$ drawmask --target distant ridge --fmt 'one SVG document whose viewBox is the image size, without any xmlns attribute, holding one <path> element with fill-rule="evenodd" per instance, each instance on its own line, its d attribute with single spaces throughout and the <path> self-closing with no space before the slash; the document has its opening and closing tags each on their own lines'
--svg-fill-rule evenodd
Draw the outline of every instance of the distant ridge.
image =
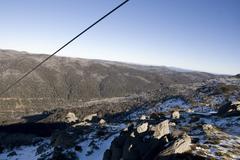
<svg viewBox="0 0 240 160">
<path fill-rule="evenodd" d="M 70 102 L 90 100 L 96 98 L 103 98 L 123 96 L 131 94 L 144 92 L 150 90 L 154 90 L 174 84 L 185 84 L 189 83 L 200 82 L 217 77 L 216 75 L 202 72 L 198 72 L 162 66 L 148 66 L 118 62 L 99 60 L 92 60 L 88 59 L 61 57 L 55 56 L 38 69 L 14 88 L 8 92 L 2 97 L 22 99 L 21 102 L 7 102 L 9 106 L 23 106 L 30 105 L 34 106 L 49 105 L 57 105 L 56 101 L 60 99 Z M 24 51 L 20 52 L 12 50 L 0 50 L 0 90 L 2 90 L 27 71 L 38 63 L 48 55 L 43 54 L 31 54 Z M 30 102 L 24 100 L 29 98 L 33 100 L 47 98 L 49 101 L 37 102 Z"/>
<path fill-rule="evenodd" d="M 240 74 L 238 74 L 234 76 L 237 78 L 240 78 Z"/>
</svg>

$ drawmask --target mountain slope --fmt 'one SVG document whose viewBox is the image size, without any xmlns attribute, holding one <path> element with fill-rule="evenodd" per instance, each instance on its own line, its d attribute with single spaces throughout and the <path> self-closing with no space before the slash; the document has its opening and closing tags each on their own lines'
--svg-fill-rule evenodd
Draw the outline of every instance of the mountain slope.
<svg viewBox="0 0 240 160">
<path fill-rule="evenodd" d="M 82 101 L 86 101 L 97 98 L 115 97 L 124 96 L 135 93 L 156 89 L 173 84 L 184 84 L 196 82 L 200 82 L 217 77 L 214 75 L 201 72 L 178 72 L 174 69 L 165 67 L 151 66 L 147 66 L 100 60 L 92 60 L 77 58 L 58 57 L 53 57 L 30 75 L 19 84 L 2 96 L 1 101 L 1 107 L 6 107 L 10 109 L 14 108 L 27 109 L 41 107 L 57 106 L 61 105 L 62 101 L 67 102 L 67 104 L 76 104 Z M 26 72 L 48 56 L 47 55 L 41 54 L 30 54 L 26 52 L 21 52 L 10 50 L 0 50 L 0 91 L 4 90 L 9 85 Z M 31 106 L 30 108 L 26 106 Z"/>
</svg>

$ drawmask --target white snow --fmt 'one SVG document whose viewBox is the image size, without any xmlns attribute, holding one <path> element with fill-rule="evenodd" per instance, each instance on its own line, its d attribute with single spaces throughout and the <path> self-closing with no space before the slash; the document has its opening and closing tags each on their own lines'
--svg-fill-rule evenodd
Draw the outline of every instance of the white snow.
<svg viewBox="0 0 240 160">
<path fill-rule="evenodd" d="M 100 149 L 93 149 L 88 145 L 90 144 L 92 140 L 87 140 L 79 144 L 82 148 L 83 149 L 82 152 L 78 152 L 77 155 L 78 156 L 80 160 L 95 160 L 102 159 L 105 151 L 109 148 L 110 148 L 111 143 L 114 138 L 118 136 L 118 134 L 115 134 L 113 135 L 107 139 L 105 140 L 94 139 L 95 142 L 96 140 L 96 143 L 99 148 Z M 93 151 L 92 154 L 88 154 L 88 152 L 90 152 Z"/>
<path fill-rule="evenodd" d="M 78 145 L 82 147 L 83 150 L 80 152 L 76 151 L 77 157 L 81 160 L 98 160 L 103 158 L 104 151 L 111 147 L 110 146 L 112 141 L 112 140 L 119 135 L 120 130 L 126 128 L 126 124 L 120 124 L 116 125 L 106 125 L 108 132 L 107 136 L 102 137 L 98 137 L 96 136 L 96 132 L 93 132 L 86 136 L 86 140 L 79 143 Z M 5 150 L 4 153 L 0 154 L 0 160 L 36 160 L 41 157 L 42 154 L 47 154 L 49 153 L 51 155 L 53 151 L 53 147 L 50 147 L 48 151 L 39 155 L 35 154 L 37 153 L 37 149 L 41 144 L 45 143 L 49 144 L 51 142 L 48 140 L 46 140 L 34 146 L 22 146 L 18 148 L 16 148 L 10 151 L 11 150 Z M 7 155 L 13 151 L 15 151 L 17 155 L 9 157 Z M 97 147 L 96 148 L 90 145 L 89 144 L 93 141 L 94 143 Z M 71 151 L 75 151 L 72 147 Z"/>
<path fill-rule="evenodd" d="M 89 135 L 85 141 L 79 143 L 79 146 L 81 146 L 83 150 L 82 151 L 77 153 L 77 157 L 81 160 L 95 160 L 102 159 L 105 151 L 110 148 L 111 143 L 115 137 L 119 136 L 119 132 L 123 129 L 127 127 L 126 126 L 125 124 L 121 124 L 117 125 L 107 125 L 109 133 L 115 133 L 111 135 L 109 135 L 106 137 L 95 137 L 95 133 L 94 132 L 90 134 Z M 95 148 L 90 145 L 92 142 L 98 147 L 96 148 Z"/>
<path fill-rule="evenodd" d="M 191 108 L 195 115 L 196 113 L 200 114 L 206 114 L 210 115 L 214 113 L 217 113 L 214 109 L 208 106 L 196 106 Z"/>
<path fill-rule="evenodd" d="M 17 155 L 9 157 L 7 155 L 13 151 L 4 152 L 4 153 L 0 155 L 0 160 L 36 160 L 40 157 L 36 156 L 36 146 L 23 146 L 19 148 L 12 150 L 14 151 L 18 154 Z"/>
<path fill-rule="evenodd" d="M 155 104 L 157 105 L 153 108 L 152 108 L 150 112 L 167 112 L 172 110 L 173 109 L 177 108 L 182 110 L 186 110 L 186 109 L 190 108 L 190 105 L 186 103 L 183 99 L 179 98 L 175 98 L 167 100 L 162 103 Z"/>
<path fill-rule="evenodd" d="M 37 145 L 26 146 L 22 146 L 17 148 L 15 148 L 12 150 L 3 150 L 5 151 L 1 154 L 0 155 L 0 160 L 36 160 L 41 157 L 42 154 L 47 154 L 52 152 L 53 150 L 53 148 L 48 148 L 50 149 L 45 152 L 41 154 L 37 155 L 37 148 L 38 148 L 40 144 L 46 143 L 50 143 L 50 141 L 48 140 L 46 140 Z M 15 151 L 17 155 L 8 157 L 8 154 L 12 152 Z"/>
</svg>

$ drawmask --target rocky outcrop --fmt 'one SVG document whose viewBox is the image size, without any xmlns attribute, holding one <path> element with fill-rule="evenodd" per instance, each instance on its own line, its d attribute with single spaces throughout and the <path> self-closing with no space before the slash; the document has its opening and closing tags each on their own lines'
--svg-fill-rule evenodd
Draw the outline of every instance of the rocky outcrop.
<svg viewBox="0 0 240 160">
<path fill-rule="evenodd" d="M 170 134 L 169 123 L 169 121 L 167 120 L 164 121 L 155 126 L 153 137 L 157 139 L 159 139 L 168 134 Z"/>
<path fill-rule="evenodd" d="M 99 119 L 101 120 L 97 123 L 100 125 L 105 125 L 106 123 L 107 122 L 103 119 Z"/>
<path fill-rule="evenodd" d="M 76 154 L 78 159 L 93 159 L 116 160 L 174 160 L 178 160 L 207 159 L 205 157 L 221 159 L 233 159 L 240 156 L 239 149 L 240 140 L 239 136 L 239 117 L 224 117 L 239 111 L 239 102 L 233 102 L 229 105 L 221 106 L 218 115 L 214 113 L 227 96 L 228 98 L 235 101 L 240 99 L 240 95 L 237 91 L 232 95 L 210 95 L 202 93 L 192 99 L 186 96 L 186 103 L 176 103 L 176 101 L 171 101 L 172 96 L 160 101 L 155 99 L 143 101 L 135 100 L 131 98 L 125 97 L 122 103 L 112 103 L 108 105 L 105 103 L 97 103 L 93 106 L 77 107 L 67 107 L 63 109 L 47 113 L 45 117 L 49 118 L 53 117 L 52 122 L 63 122 L 64 128 L 60 127 L 50 131 L 48 136 L 52 137 L 50 141 L 44 138 L 42 142 L 35 141 L 35 135 L 33 141 L 25 134 L 19 137 L 15 135 L 9 136 L 10 134 L 0 135 L 0 152 L 4 152 L 0 155 L 0 159 L 6 159 L 7 154 L 15 150 L 19 156 L 22 147 L 12 148 L 18 144 L 27 144 L 31 146 L 38 147 L 36 153 L 37 157 L 49 155 L 42 159 L 47 159 L 53 157 L 53 159 L 73 159 Z M 162 104 L 170 98 L 171 105 L 164 105 L 165 110 L 158 110 L 157 104 Z M 39 117 L 34 118 L 34 122 L 44 117 L 42 115 Z M 178 110 L 182 115 L 179 119 L 179 113 L 171 114 Z M 25 117 L 26 121 L 32 120 L 32 117 Z M 129 128 L 122 128 L 128 124 Z M 44 126 L 50 121 L 45 121 Z M 24 138 L 28 138 L 29 144 L 25 142 L 28 141 Z M 38 125 L 44 122 L 41 120 Z M 35 129 L 30 126 L 30 130 Z M 202 156 L 205 158 L 200 158 L 197 156 Z M 4 145 L 8 143 L 12 145 Z M 189 107 L 193 110 L 188 110 Z M 37 131 L 41 130 L 38 127 Z M 43 129 L 44 132 L 48 131 Z M 106 150 L 105 154 L 102 153 Z"/>
<path fill-rule="evenodd" d="M 84 117 L 83 120 L 84 121 L 90 121 L 90 122 L 94 120 L 94 118 L 97 118 L 97 114 L 95 113 L 96 114 L 91 114 Z"/>
<path fill-rule="evenodd" d="M 70 112 L 66 115 L 66 119 L 68 123 L 76 122 L 78 119 L 74 113 Z"/>
<path fill-rule="evenodd" d="M 75 146 L 76 145 L 76 141 L 78 137 L 76 134 L 71 134 L 66 131 L 57 131 L 52 135 L 51 140 L 51 142 L 54 147 L 60 147 L 64 149 L 70 148 Z"/>
<path fill-rule="evenodd" d="M 140 118 L 140 120 L 146 120 L 147 118 L 147 116 L 146 115 L 142 115 Z"/>
<path fill-rule="evenodd" d="M 233 103 L 231 101 L 227 100 L 220 106 L 219 110 L 218 108 L 218 113 L 216 113 L 220 116 L 225 117 L 236 116 L 240 116 L 240 108 L 238 103 L 237 102 Z"/>
<path fill-rule="evenodd" d="M 204 126 L 203 124 L 203 129 L 205 132 L 209 131 L 210 132 L 214 130 L 214 127 L 210 124 L 205 124 Z"/>
<path fill-rule="evenodd" d="M 172 154 L 184 153 L 190 150 L 191 138 L 185 134 L 179 138 L 180 137 L 174 138 L 170 133 L 169 120 L 165 120 L 157 124 L 153 124 L 149 121 L 139 125 L 135 128 L 129 127 L 128 129 L 124 129 L 120 134 L 121 135 L 117 137 L 112 141 L 110 149 L 106 150 L 104 155 L 103 160 L 137 160 L 141 159 L 143 160 L 158 159 L 158 157 L 171 155 Z M 150 130 L 149 128 L 150 124 L 152 126 Z"/>
<path fill-rule="evenodd" d="M 231 106 L 232 102 L 228 100 L 227 100 L 225 101 L 224 101 L 222 105 L 219 107 L 218 111 L 218 115 L 223 115 L 231 109 Z"/>
<path fill-rule="evenodd" d="M 137 128 L 137 133 L 141 134 L 142 133 L 146 132 L 148 129 L 148 123 L 146 123 L 148 122 L 144 123 L 138 127 Z"/>
<path fill-rule="evenodd" d="M 184 135 L 175 141 L 168 147 L 159 153 L 159 154 L 155 160 L 162 156 L 165 157 L 163 156 L 168 156 L 173 154 L 184 153 L 191 150 L 191 146 L 190 148 L 191 142 L 191 137 L 185 134 L 186 135 Z"/>
<path fill-rule="evenodd" d="M 174 119 L 179 119 L 180 118 L 180 114 L 179 111 L 173 111 L 171 116 L 173 120 Z"/>
</svg>

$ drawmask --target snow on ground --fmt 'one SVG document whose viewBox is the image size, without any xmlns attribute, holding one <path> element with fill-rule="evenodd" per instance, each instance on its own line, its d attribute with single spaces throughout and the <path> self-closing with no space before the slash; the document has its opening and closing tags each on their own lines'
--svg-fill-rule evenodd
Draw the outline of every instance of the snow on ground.
<svg viewBox="0 0 240 160">
<path fill-rule="evenodd" d="M 224 118 L 217 118 L 212 120 L 211 124 L 215 125 L 217 127 L 222 129 L 223 131 L 232 135 L 240 136 L 240 118 L 238 117 L 228 117 Z"/>
<path fill-rule="evenodd" d="M 199 113 L 200 114 L 209 114 L 210 115 L 214 113 L 217 113 L 214 109 L 208 106 L 194 106 L 196 107 L 192 107 L 191 109 L 195 114 Z"/>
<path fill-rule="evenodd" d="M 198 122 L 195 122 L 195 125 L 198 125 L 198 127 L 194 127 L 190 132 L 191 137 L 199 140 L 197 144 L 196 150 L 193 151 L 193 153 L 197 153 L 216 158 L 218 160 L 223 159 L 223 157 L 227 157 L 227 159 L 231 160 L 240 158 L 240 151 L 239 153 L 240 145 L 240 118 L 238 117 L 228 117 L 224 118 L 209 114 L 209 116 L 207 116 L 203 114 L 199 114 L 199 115 L 203 115 Z M 208 124 L 212 125 L 215 129 L 213 131 L 209 131 L 206 135 L 204 132 L 202 128 L 203 123 L 204 124 Z M 180 124 L 184 125 L 186 124 L 182 123 Z"/>
<path fill-rule="evenodd" d="M 9 157 L 8 158 L 8 154 L 12 152 L 13 151 L 8 152 L 10 151 L 5 151 L 4 153 L 0 155 L 0 160 L 26 160 L 30 159 L 28 160 L 36 160 L 40 157 L 36 156 L 36 148 L 38 147 L 34 146 L 23 146 L 19 148 L 12 150 L 16 152 L 16 155 Z"/>
<path fill-rule="evenodd" d="M 93 139 L 87 140 L 79 144 L 82 148 L 83 149 L 82 152 L 78 152 L 77 154 L 77 158 L 78 156 L 80 160 L 93 160 L 102 159 L 105 151 L 107 149 L 110 147 L 111 143 L 115 137 L 116 137 L 120 134 L 115 134 L 110 137 L 106 139 Z M 95 148 L 90 144 L 93 142 L 95 143 L 97 147 Z"/>
<path fill-rule="evenodd" d="M 193 107 L 181 98 L 173 98 L 168 100 L 167 100 L 162 103 L 158 103 L 153 107 L 146 106 L 140 107 L 137 109 L 132 113 L 128 115 L 126 119 L 131 120 L 135 120 L 139 119 L 142 115 L 149 115 L 152 113 L 163 112 L 167 112 L 171 111 L 175 109 L 178 109 L 186 111 L 191 108 L 192 112 L 202 114 L 209 114 L 216 113 L 215 110 L 208 106 L 199 106 Z"/>
<path fill-rule="evenodd" d="M 134 111 L 134 112 L 129 115 L 128 115 L 126 119 L 131 120 L 135 120 L 139 119 L 142 115 L 150 115 L 151 113 L 162 112 L 167 112 L 177 108 L 182 110 L 186 110 L 190 108 L 190 105 L 182 99 L 180 98 L 174 98 L 167 100 L 162 103 L 161 102 L 157 103 L 154 107 L 146 106 L 140 107 Z"/>
<path fill-rule="evenodd" d="M 240 158 L 240 154 L 239 150 L 240 144 L 240 138 L 237 136 L 230 135 L 220 131 L 221 132 L 215 132 L 211 135 L 205 136 L 201 136 L 201 140 L 199 143 L 200 146 L 206 146 L 202 148 L 201 149 L 197 148 L 198 152 L 200 150 L 204 150 L 205 154 L 205 155 L 213 157 L 219 160 L 223 159 L 223 157 L 228 157 L 229 160 L 236 159 Z M 200 137 L 200 136 L 198 137 L 199 139 Z"/>
<path fill-rule="evenodd" d="M 178 109 L 185 110 L 187 109 L 191 106 L 185 102 L 187 101 L 182 100 L 184 99 L 178 98 L 173 98 L 168 100 L 167 100 L 162 103 L 160 103 L 156 104 L 156 105 L 152 110 L 152 112 L 166 112 L 170 111 L 175 108 L 180 108 Z"/>
<path fill-rule="evenodd" d="M 0 160 L 36 160 L 40 158 L 42 154 L 48 154 L 52 152 L 53 150 L 53 148 L 51 148 L 45 152 L 41 154 L 37 155 L 37 147 L 38 149 L 39 145 L 44 144 L 48 144 L 51 142 L 48 140 L 46 140 L 36 145 L 28 146 L 23 146 L 16 148 L 12 150 L 4 150 L 2 154 L 0 154 Z M 7 156 L 11 153 L 12 153 L 14 152 L 17 154 L 15 155 L 11 156 Z"/>
<path fill-rule="evenodd" d="M 226 118 L 221 117 L 221 118 L 216 116 L 212 116 L 210 119 L 210 117 L 206 118 L 201 118 L 202 122 L 205 124 L 212 124 L 212 125 L 217 127 L 221 129 L 223 131 L 228 133 L 232 135 L 236 135 L 240 136 L 240 118 L 238 117 L 224 117 Z M 212 113 L 214 113 L 213 111 Z"/>
<path fill-rule="evenodd" d="M 95 131 L 87 135 L 86 136 L 86 140 L 79 143 L 79 147 L 80 145 L 82 149 L 82 151 L 78 152 L 76 152 L 77 156 L 80 160 L 95 160 L 102 159 L 104 154 L 105 150 L 109 148 L 113 139 L 117 136 L 118 136 L 121 130 L 127 127 L 126 126 L 125 124 L 120 124 L 116 125 L 111 124 L 107 125 L 106 125 L 108 132 L 105 136 L 101 137 L 97 136 Z M 42 141 L 42 142 L 35 145 L 29 146 L 22 146 L 18 148 L 16 148 L 12 150 L 6 150 L 1 154 L 0 155 L 0 160 L 36 160 L 42 156 L 43 155 L 47 155 L 51 156 L 53 152 L 53 147 L 49 147 L 46 152 L 42 153 L 39 155 L 37 155 L 37 149 L 40 145 L 45 144 L 49 145 L 51 141 L 47 140 Z M 8 156 L 9 154 L 15 152 L 16 152 L 16 155 L 10 156 Z M 74 149 L 73 148 L 68 151 L 74 151 Z"/>
<path fill-rule="evenodd" d="M 192 112 L 182 112 L 180 121 L 178 126 L 190 126 L 191 128 L 190 134 L 192 138 L 199 138 L 197 149 L 199 151 L 201 150 L 206 153 L 206 155 L 212 156 L 219 159 L 218 153 L 227 153 L 232 151 L 230 150 L 236 146 L 240 147 L 240 118 L 236 117 L 220 118 L 214 115 L 217 112 L 209 106 L 197 106 L 193 107 L 181 98 L 173 98 L 160 103 L 159 103 L 152 107 L 150 106 L 144 106 L 140 107 L 130 114 L 126 119 L 133 120 L 137 120 L 143 115 L 149 115 L 156 112 L 168 112 L 177 108 L 183 111 L 192 110 Z M 126 124 L 110 124 L 106 126 L 108 131 L 106 135 L 100 137 L 96 135 L 96 131 L 86 135 L 85 140 L 77 144 L 82 147 L 82 151 L 76 152 L 77 156 L 80 160 L 93 160 L 102 159 L 105 151 L 109 148 L 113 139 L 119 135 L 120 131 L 124 128 L 126 128 Z M 36 154 L 38 148 L 40 144 L 34 146 L 24 146 L 14 149 L 17 155 L 9 157 L 7 155 L 13 151 L 7 151 L 5 150 L 3 154 L 0 154 L 0 160 L 7 160 L 5 159 L 14 160 L 36 160 L 42 156 Z M 223 135 L 227 135 L 225 139 L 219 139 L 220 144 L 212 144 L 208 142 L 209 138 L 204 135 L 202 128 L 202 124 L 210 124 L 220 129 Z M 200 116 L 199 121 L 190 124 L 191 116 L 195 114 Z M 222 102 L 222 97 L 220 96 L 213 101 L 213 105 Z M 230 155 L 234 158 L 240 155 L 237 153 L 233 153 Z M 44 154 L 53 153 L 53 148 L 51 148 Z M 207 145 L 208 149 L 201 148 L 201 145 Z"/>
<path fill-rule="evenodd" d="M 126 125 L 124 124 L 120 124 L 118 125 L 111 125 L 105 126 L 109 128 L 108 129 L 109 134 L 103 137 L 96 137 L 95 132 L 92 133 L 88 135 L 85 141 L 79 143 L 78 145 L 82 147 L 82 151 L 77 153 L 77 157 L 81 160 L 93 160 L 102 159 L 105 151 L 110 147 L 111 143 L 115 137 L 119 136 L 120 131 L 125 128 L 126 128 Z"/>
</svg>

